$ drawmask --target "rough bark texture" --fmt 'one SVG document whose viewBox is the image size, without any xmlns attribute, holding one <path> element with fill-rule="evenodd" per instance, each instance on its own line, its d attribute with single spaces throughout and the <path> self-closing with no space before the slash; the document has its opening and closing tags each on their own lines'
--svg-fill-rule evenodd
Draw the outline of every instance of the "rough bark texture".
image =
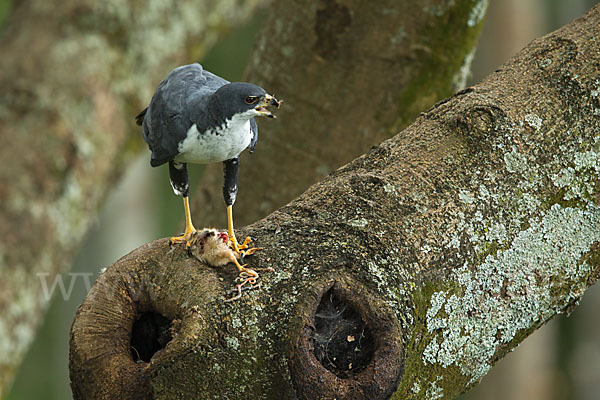
<svg viewBox="0 0 600 400">
<path fill-rule="evenodd" d="M 75 398 L 262 398 L 371 398 L 452 398 L 478 382 L 492 365 L 553 315 L 572 309 L 584 292 L 600 276 L 600 41 L 600 9 L 598 5 L 583 18 L 534 42 L 479 85 L 460 92 L 424 113 L 413 125 L 317 183 L 296 200 L 239 233 L 252 235 L 264 250 L 254 255 L 250 266 L 272 266 L 276 272 L 262 272 L 260 288 L 247 292 L 236 302 L 223 302 L 226 290 L 232 286 L 234 267 L 211 268 L 190 258 L 181 250 L 168 251 L 166 238 L 137 249 L 110 267 L 97 281 L 77 313 L 71 332 L 70 373 Z M 322 367 L 313 350 L 324 332 L 317 319 L 329 318 L 341 328 L 351 317 L 337 318 L 346 311 L 364 321 L 364 346 L 371 345 L 370 357 L 354 373 L 348 365 L 343 378 Z M 171 340 L 147 362 L 134 363 L 131 353 L 133 323 L 151 309 L 170 319 Z M 322 308 L 332 296 L 337 298 L 333 313 Z M 339 338 L 330 340 L 333 347 L 341 344 Z"/>
<path fill-rule="evenodd" d="M 0 234 L 3 238 L 0 249 L 0 397 L 6 388 L 32 337 L 45 305 L 37 273 L 51 273 L 50 279 L 70 266 L 73 253 L 94 217 L 109 185 L 114 182 L 134 151 L 141 148 L 138 129 L 134 128 L 133 117 L 150 97 L 157 83 L 173 66 L 195 59 L 214 43 L 220 32 L 250 16 L 261 0 L 245 1 L 152 1 L 148 2 L 76 0 L 57 4 L 43 0 L 18 1 L 3 30 L 0 39 L 0 156 L 3 166 L 0 170 Z"/>
<path fill-rule="evenodd" d="M 247 81 L 259 84 L 285 101 L 275 121 L 259 121 L 260 133 L 256 151 L 252 156 L 243 156 L 240 178 L 240 191 L 235 209 L 236 220 L 241 226 L 256 221 L 297 196 L 312 184 L 382 141 L 389 138 L 437 101 L 450 95 L 464 85 L 487 6 L 487 0 L 473 0 L 379 1 L 375 3 L 357 0 L 281 0 L 273 4 L 253 53 L 246 76 Z M 221 196 L 222 166 L 216 164 L 207 166 L 198 190 L 191 196 L 194 219 L 208 225 L 223 226 L 225 222 L 224 204 Z"/>
</svg>

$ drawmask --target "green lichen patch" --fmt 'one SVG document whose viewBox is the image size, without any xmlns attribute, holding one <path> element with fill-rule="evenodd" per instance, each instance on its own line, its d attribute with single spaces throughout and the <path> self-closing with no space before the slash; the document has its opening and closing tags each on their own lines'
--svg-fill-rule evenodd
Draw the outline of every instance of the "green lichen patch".
<svg viewBox="0 0 600 400">
<path fill-rule="evenodd" d="M 454 272 L 454 280 L 459 283 L 462 293 L 453 293 L 443 290 L 432 292 L 426 322 L 428 333 L 435 333 L 425 347 L 422 354 L 423 363 L 445 367 L 457 366 L 462 374 L 470 378 L 469 385 L 479 380 L 490 368 L 498 347 L 512 341 L 519 333 L 563 310 L 567 305 L 581 296 L 585 287 L 586 277 L 592 270 L 588 262 L 580 262 L 580 258 L 589 252 L 593 244 L 600 240 L 600 207 L 591 205 L 586 209 L 565 208 L 555 204 L 541 219 L 531 221 L 531 226 L 516 237 L 507 250 L 498 252 L 495 256 L 489 255 L 480 266 L 465 265 Z"/>
<path fill-rule="evenodd" d="M 598 192 L 598 178 L 600 175 L 600 136 L 596 136 L 594 140 L 593 144 L 590 148 L 574 153 L 571 162 L 550 176 L 554 185 L 562 191 L 562 199 L 565 201 L 582 200 L 589 201 L 596 201 L 595 197 Z"/>
<path fill-rule="evenodd" d="M 431 365 L 425 361 L 423 355 L 429 343 L 435 339 L 441 328 L 428 327 L 426 322 L 429 316 L 436 310 L 443 314 L 444 310 L 440 308 L 446 295 L 462 294 L 462 289 L 452 281 L 445 281 L 441 282 L 427 282 L 420 289 L 413 292 L 412 299 L 415 306 L 414 312 L 415 318 L 406 346 L 406 358 L 403 378 L 398 389 L 392 399 L 419 399 L 440 398 L 445 393 L 443 388 L 456 387 L 456 391 L 468 381 L 457 366 L 445 367 L 439 364 Z"/>
</svg>

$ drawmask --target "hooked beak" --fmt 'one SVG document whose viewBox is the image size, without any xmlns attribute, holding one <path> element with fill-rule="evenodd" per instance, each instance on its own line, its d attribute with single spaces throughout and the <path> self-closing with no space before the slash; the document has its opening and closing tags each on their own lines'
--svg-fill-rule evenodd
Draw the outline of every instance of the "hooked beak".
<svg viewBox="0 0 600 400">
<path fill-rule="evenodd" d="M 254 109 L 260 113 L 260 115 L 265 116 L 271 118 L 276 118 L 267 107 L 274 106 L 279 109 L 282 102 L 283 101 L 279 101 L 274 97 L 266 93 L 260 100 L 258 104 Z"/>
</svg>

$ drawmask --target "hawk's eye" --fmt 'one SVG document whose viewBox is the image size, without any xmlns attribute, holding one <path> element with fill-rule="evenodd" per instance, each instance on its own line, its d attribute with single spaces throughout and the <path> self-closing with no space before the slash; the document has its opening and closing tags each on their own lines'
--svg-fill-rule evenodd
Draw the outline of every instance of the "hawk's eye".
<svg viewBox="0 0 600 400">
<path fill-rule="evenodd" d="M 254 96 L 249 96 L 245 98 L 245 102 L 248 104 L 255 104 L 258 99 L 258 97 Z"/>
</svg>

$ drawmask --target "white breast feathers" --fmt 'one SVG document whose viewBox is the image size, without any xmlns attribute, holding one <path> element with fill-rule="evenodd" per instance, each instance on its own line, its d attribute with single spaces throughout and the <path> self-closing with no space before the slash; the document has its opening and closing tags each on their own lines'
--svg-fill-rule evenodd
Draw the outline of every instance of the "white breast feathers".
<svg viewBox="0 0 600 400">
<path fill-rule="evenodd" d="M 249 118 L 241 114 L 237 114 L 230 119 L 226 120 L 224 124 L 214 129 L 210 129 L 204 132 L 199 132 L 196 124 L 192 125 L 187 133 L 187 137 L 179 143 L 178 148 L 179 154 L 174 160 L 181 163 L 191 163 L 204 164 L 225 161 L 236 157 L 249 146 L 252 138 Z"/>
</svg>

